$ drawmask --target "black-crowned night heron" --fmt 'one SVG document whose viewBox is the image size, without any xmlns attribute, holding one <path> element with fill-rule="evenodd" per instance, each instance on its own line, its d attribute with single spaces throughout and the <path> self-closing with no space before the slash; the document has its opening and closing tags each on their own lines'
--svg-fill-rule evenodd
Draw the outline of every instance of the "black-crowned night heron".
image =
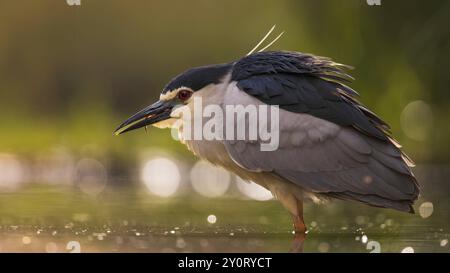
<svg viewBox="0 0 450 273">
<path fill-rule="evenodd" d="M 192 68 L 172 79 L 163 90 L 158 101 L 135 114 L 118 127 L 115 133 L 119 134 L 152 124 L 158 126 L 170 126 L 181 117 L 173 112 L 184 107 L 194 112 L 193 102 L 195 98 L 202 98 L 203 106 L 216 104 L 223 108 L 228 105 L 279 105 L 279 142 L 277 150 L 261 151 L 261 139 L 254 140 L 244 139 L 181 139 L 194 154 L 216 165 L 221 166 L 246 180 L 253 181 L 271 191 L 275 196 L 293 216 L 295 231 L 303 234 L 306 230 L 303 218 L 303 200 L 310 199 L 317 201 L 333 198 L 358 201 L 373 206 L 413 213 L 412 203 L 418 198 L 419 186 L 410 168 L 414 163 L 400 150 L 400 146 L 390 135 L 388 125 L 356 99 L 357 93 L 344 84 L 352 78 L 344 71 L 347 66 L 333 62 L 327 58 L 296 52 L 274 51 L 259 52 L 246 56 L 235 62 Z M 177 127 L 182 131 L 185 124 Z"/>
</svg>

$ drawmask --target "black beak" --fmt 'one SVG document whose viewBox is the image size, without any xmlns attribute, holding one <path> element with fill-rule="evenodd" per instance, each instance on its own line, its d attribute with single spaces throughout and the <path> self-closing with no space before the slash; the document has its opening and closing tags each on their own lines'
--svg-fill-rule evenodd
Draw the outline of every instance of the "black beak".
<svg viewBox="0 0 450 273">
<path fill-rule="evenodd" d="M 143 109 L 129 118 L 118 127 L 114 132 L 115 135 L 119 135 L 123 133 L 143 127 L 170 118 L 170 114 L 172 109 L 175 105 L 170 101 L 158 101 L 153 104 Z"/>
</svg>

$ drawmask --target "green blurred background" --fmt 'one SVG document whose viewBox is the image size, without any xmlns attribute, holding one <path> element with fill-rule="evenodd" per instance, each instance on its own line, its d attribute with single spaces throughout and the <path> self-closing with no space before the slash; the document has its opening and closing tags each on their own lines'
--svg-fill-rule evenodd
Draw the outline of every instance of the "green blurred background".
<svg viewBox="0 0 450 273">
<path fill-rule="evenodd" d="M 361 0 L 339 1 L 149 1 L 83 1 L 81 6 L 68 6 L 65 1 L 19 1 L 3 1 L 0 5 L 0 93 L 1 121 L 0 150 L 28 155 L 39 153 L 57 145 L 63 145 L 75 152 L 81 152 L 86 145 L 94 145 L 106 153 L 133 153 L 138 149 L 149 146 L 180 147 L 164 140 L 165 133 L 153 131 L 148 138 L 139 133 L 128 135 L 124 138 L 113 138 L 110 133 L 120 121 L 155 99 L 163 87 L 172 77 L 190 67 L 236 60 L 244 55 L 274 23 L 287 32 L 272 49 L 293 50 L 327 56 L 356 68 L 352 73 L 356 79 L 352 86 L 362 94 L 361 100 L 392 125 L 393 133 L 417 162 L 450 162 L 450 152 L 447 146 L 450 135 L 449 82 L 448 71 L 450 56 L 449 25 L 447 20 L 450 10 L 449 1 L 384 1 L 381 6 L 370 6 Z M 431 126 L 420 140 L 409 138 L 401 128 L 400 117 L 406 105 L 415 100 L 424 100 L 432 110 L 432 124 L 423 124 L 418 116 L 417 126 Z"/>
<path fill-rule="evenodd" d="M 178 225 L 192 218 L 201 224 L 209 213 L 207 208 L 213 204 L 226 215 L 230 225 L 238 223 L 259 225 L 265 209 L 268 219 L 277 219 L 266 230 L 282 227 L 283 232 L 289 230 L 289 217 L 275 202 L 267 202 L 258 210 L 258 201 L 249 201 L 249 212 L 243 212 L 242 222 L 228 214 L 238 209 L 226 206 L 228 198 L 239 199 L 241 195 L 235 186 L 231 186 L 222 199 L 212 200 L 195 193 L 189 185 L 189 168 L 197 161 L 182 145 L 172 140 L 169 130 L 150 129 L 147 135 L 143 130 L 116 137 L 111 133 L 121 121 L 156 99 L 163 86 L 175 75 L 193 66 L 233 61 L 245 55 L 274 24 L 286 33 L 271 49 L 300 51 L 329 57 L 356 68 L 350 73 L 357 79 L 350 85 L 361 94 L 361 101 L 377 113 L 391 125 L 393 134 L 403 145 L 405 150 L 418 164 L 419 178 L 423 178 L 425 200 L 442 202 L 442 215 L 448 215 L 449 201 L 448 192 L 450 121 L 449 63 L 450 59 L 450 2 L 443 0 L 427 1 L 411 0 L 381 1 L 381 6 L 369 6 L 365 0 L 264 1 L 159 1 L 81 0 L 81 6 L 70 6 L 63 0 L 36 0 L 0 1 L 0 217 L 6 231 L 10 225 L 65 225 L 89 210 L 93 226 L 129 217 L 144 225 Z M 167 200 L 163 198 L 148 208 L 132 212 L 125 207 L 134 205 L 133 200 L 148 202 L 148 194 L 143 194 L 142 171 L 148 159 L 162 155 L 178 165 L 181 183 L 172 212 L 185 205 L 184 199 L 195 199 L 192 214 L 175 214 L 175 220 L 167 221 Z M 315 219 L 311 211 L 325 212 L 326 208 L 309 207 L 310 218 Z M 346 205 L 338 202 L 338 209 L 345 218 Z M 438 229 L 448 226 L 448 220 L 439 219 Z M 163 206 L 152 220 L 147 213 Z M 377 214 L 380 210 L 364 207 L 363 212 Z M 403 214 L 394 213 L 392 217 L 405 218 Z M 115 205 L 97 207 L 102 202 Z M 20 251 L 32 250 L 11 247 Z M 58 192 L 62 184 L 65 190 Z"/>
</svg>

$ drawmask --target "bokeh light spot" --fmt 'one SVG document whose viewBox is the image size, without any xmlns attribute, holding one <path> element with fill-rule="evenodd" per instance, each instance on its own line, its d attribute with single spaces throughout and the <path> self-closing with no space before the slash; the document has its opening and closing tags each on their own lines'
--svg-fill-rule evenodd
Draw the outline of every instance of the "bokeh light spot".
<svg viewBox="0 0 450 273">
<path fill-rule="evenodd" d="M 107 174 L 106 169 L 102 163 L 95 159 L 89 158 L 84 158 L 77 162 L 76 166 L 77 178 L 77 183 L 80 189 L 85 193 L 92 196 L 96 196 L 103 191 L 106 185 L 107 181 Z"/>
<path fill-rule="evenodd" d="M 23 236 L 22 239 L 22 243 L 26 245 L 30 244 L 31 242 L 31 238 L 28 236 Z"/>
<path fill-rule="evenodd" d="M 401 252 L 402 253 L 414 253 L 414 248 L 410 246 L 403 248 Z"/>
<path fill-rule="evenodd" d="M 221 168 L 216 167 L 209 163 L 204 161 L 199 161 L 192 167 L 190 175 L 191 179 L 191 183 L 195 191 L 200 194 L 207 197 L 218 197 L 223 195 L 228 190 L 230 183 L 230 174 L 225 170 Z"/>
<path fill-rule="evenodd" d="M 361 238 L 361 242 L 365 244 L 366 242 L 367 244 L 368 239 L 367 235 L 363 235 Z"/>
<path fill-rule="evenodd" d="M 215 224 L 217 220 L 217 217 L 214 215 L 209 215 L 207 218 L 208 223 L 213 224 Z"/>
<path fill-rule="evenodd" d="M 17 188 L 23 180 L 24 176 L 24 169 L 21 163 L 15 155 L 9 154 L 0 153 L 0 190 L 13 190 Z"/>
<path fill-rule="evenodd" d="M 403 110 L 401 114 L 401 126 L 405 134 L 410 138 L 418 141 L 422 141 L 426 139 L 432 131 L 433 127 L 433 116 L 431 108 L 426 102 L 419 100 L 409 103 Z"/>
<path fill-rule="evenodd" d="M 433 203 L 429 202 L 425 202 L 421 204 L 419 208 L 419 213 L 421 217 L 425 219 L 426 218 L 430 217 L 433 213 L 434 209 Z"/>
<path fill-rule="evenodd" d="M 173 195 L 177 190 L 179 186 L 181 178 L 179 169 L 177 165 L 171 160 L 167 158 L 160 157 L 148 161 L 145 163 L 141 173 L 141 178 L 151 193 L 163 197 L 168 197 Z"/>
</svg>

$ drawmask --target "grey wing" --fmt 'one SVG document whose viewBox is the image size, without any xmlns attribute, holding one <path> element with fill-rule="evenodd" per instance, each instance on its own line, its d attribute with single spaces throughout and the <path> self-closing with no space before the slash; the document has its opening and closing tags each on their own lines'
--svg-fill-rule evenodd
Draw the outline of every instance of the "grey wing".
<svg viewBox="0 0 450 273">
<path fill-rule="evenodd" d="M 419 192 L 418 185 L 412 173 L 402 152 L 390 141 L 386 142 L 367 135 L 351 127 L 345 127 L 305 113 L 297 113 L 280 109 L 279 116 L 279 148 L 273 151 L 261 151 L 261 141 L 224 141 L 226 149 L 233 160 L 243 168 L 253 171 L 274 173 L 289 183 L 293 183 L 310 192 L 336 198 L 354 200 L 374 206 L 391 208 L 403 211 L 412 212 L 412 203 L 417 197 Z M 242 91 L 232 82 L 224 102 L 227 105 L 239 105 L 262 104 L 262 102 Z M 270 125 L 260 125 L 270 127 Z"/>
</svg>

